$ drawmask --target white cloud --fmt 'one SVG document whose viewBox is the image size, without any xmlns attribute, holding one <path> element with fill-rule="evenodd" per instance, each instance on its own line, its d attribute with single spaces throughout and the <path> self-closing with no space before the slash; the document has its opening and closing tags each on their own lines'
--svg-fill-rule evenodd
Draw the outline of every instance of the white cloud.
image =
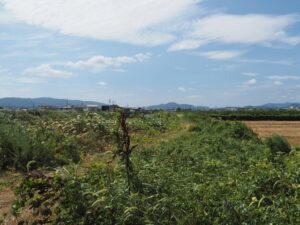
<svg viewBox="0 0 300 225">
<path fill-rule="evenodd" d="M 206 44 L 208 42 L 201 40 L 185 40 L 175 43 L 169 47 L 168 51 L 174 51 L 187 50 L 199 48 L 201 46 Z"/>
<path fill-rule="evenodd" d="M 201 96 L 199 95 L 190 95 L 192 96 L 187 96 L 187 98 L 196 99 L 197 98 L 201 98 Z"/>
<path fill-rule="evenodd" d="M 178 90 L 184 92 L 188 90 L 186 88 L 181 86 L 182 87 L 178 87 Z"/>
<path fill-rule="evenodd" d="M 6 24 L 13 23 L 17 22 L 17 19 L 13 14 L 6 11 L 2 11 L 0 8 L 0 24 Z"/>
<path fill-rule="evenodd" d="M 107 86 L 107 83 L 103 81 L 101 81 L 97 83 L 99 86 Z"/>
<path fill-rule="evenodd" d="M 283 85 L 283 82 L 276 80 L 274 81 L 274 85 L 281 86 L 279 85 Z"/>
<path fill-rule="evenodd" d="M 8 69 L 3 68 L 0 64 L 0 73 L 8 72 Z"/>
<path fill-rule="evenodd" d="M 111 40 L 130 43 L 148 45 L 154 45 L 168 42 L 175 38 L 170 32 L 166 31 L 166 26 L 168 23 L 177 21 L 187 15 L 194 7 L 198 3 L 203 0 L 108 0 L 17 0 L 0 0 L 4 5 L 6 9 L 12 12 L 21 20 L 27 23 L 41 26 L 62 32 L 62 33 L 67 34 L 93 38 L 101 40 Z"/>
<path fill-rule="evenodd" d="M 257 73 L 249 72 L 245 72 L 241 74 L 244 76 L 255 77 L 260 75 Z"/>
<path fill-rule="evenodd" d="M 107 68 L 108 67 L 119 67 L 123 65 L 124 64 L 128 64 L 133 63 L 142 62 L 151 57 L 151 53 L 148 53 L 144 54 L 137 54 L 131 57 L 127 56 L 115 57 L 116 58 L 103 56 L 102 55 L 96 56 L 84 61 L 84 60 L 73 62 L 61 63 L 66 66 L 77 69 L 86 69 L 90 70 L 94 72 L 99 72 Z"/>
<path fill-rule="evenodd" d="M 281 41 L 287 37 L 283 30 L 288 27 L 288 26 L 299 21 L 299 17 L 292 15 L 279 16 L 259 15 L 253 14 L 245 15 L 217 14 L 201 19 L 194 24 L 194 30 L 190 34 L 190 36 L 201 39 L 201 40 L 216 41 L 227 43 L 244 43 L 248 44 L 259 43 L 266 41 L 270 41 L 275 40 Z"/>
<path fill-rule="evenodd" d="M 216 67 L 211 68 L 208 70 L 213 71 L 232 71 L 236 70 L 238 66 L 236 65 L 230 64 L 232 65 L 223 65 Z"/>
<path fill-rule="evenodd" d="M 273 75 L 275 76 L 269 76 L 267 77 L 268 79 L 280 81 L 281 80 L 299 80 L 300 78 L 300 76 L 293 76 L 289 75 L 285 76 Z"/>
<path fill-rule="evenodd" d="M 111 71 L 119 73 L 125 73 L 127 71 L 123 69 L 114 69 Z"/>
<path fill-rule="evenodd" d="M 246 63 L 255 63 L 272 64 L 285 65 L 289 66 L 287 65 L 292 65 L 293 63 L 292 61 L 288 60 L 276 60 L 260 59 L 240 59 L 236 61 L 239 61 L 237 62 Z"/>
<path fill-rule="evenodd" d="M 49 64 L 44 64 L 37 67 L 31 68 L 27 68 L 23 73 L 24 75 L 28 75 L 41 77 L 58 78 L 70 78 L 76 76 L 74 73 L 60 70 L 53 69 Z"/>
<path fill-rule="evenodd" d="M 177 88 L 178 90 L 184 92 L 193 90 L 193 88 L 185 87 L 181 86 Z"/>
<path fill-rule="evenodd" d="M 73 35 L 101 40 L 111 40 L 121 42 L 151 46 L 176 41 L 167 50 L 172 51 L 195 49 L 205 44 L 212 42 L 252 44 L 272 42 L 275 41 L 291 45 L 295 45 L 300 43 L 300 36 L 291 36 L 286 30 L 290 25 L 299 22 L 300 18 L 296 15 L 278 15 L 252 14 L 243 15 L 225 14 L 215 14 L 192 21 L 188 19 L 199 13 L 199 6 L 198 4 L 204 0 L 25 0 L 0 0 L 6 10 L 4 13 L 0 14 L 0 21 L 9 21 L 17 19 L 26 23 L 40 26 L 60 32 L 64 34 Z"/>
<path fill-rule="evenodd" d="M 255 79 L 251 79 L 243 83 L 245 85 L 253 85 L 257 83 L 257 80 Z"/>
<path fill-rule="evenodd" d="M 244 53 L 240 51 L 211 51 L 207 52 L 197 53 L 197 55 L 203 56 L 210 59 L 219 60 L 223 60 L 235 58 Z"/>
<path fill-rule="evenodd" d="M 24 77 L 20 77 L 22 78 L 18 78 L 17 81 L 21 83 L 33 84 L 44 83 L 45 81 L 45 80 L 40 78 Z"/>
<path fill-rule="evenodd" d="M 234 15 L 235 14 L 215 14 L 198 20 L 190 25 L 186 30 L 184 36 L 186 40 L 194 40 L 184 49 L 185 43 L 181 41 L 174 44 L 169 49 L 174 50 L 194 49 L 197 48 L 202 44 L 213 42 L 230 43 L 255 44 L 262 44 L 275 41 L 293 45 L 300 44 L 300 36 L 291 36 L 287 34 L 285 30 L 291 25 L 300 21 L 300 17 L 296 15 L 286 15 L 276 16 L 260 14 Z M 202 43 L 198 45 L 195 43 Z"/>
</svg>

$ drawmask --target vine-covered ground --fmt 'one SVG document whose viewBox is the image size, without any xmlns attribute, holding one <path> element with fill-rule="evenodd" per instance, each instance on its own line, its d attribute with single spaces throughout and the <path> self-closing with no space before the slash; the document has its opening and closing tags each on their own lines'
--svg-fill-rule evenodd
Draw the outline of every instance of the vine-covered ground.
<svg viewBox="0 0 300 225">
<path fill-rule="evenodd" d="M 169 113 L 160 112 L 149 115 L 138 115 L 127 120 L 131 142 L 128 147 L 126 133 L 117 117 L 109 114 L 103 120 L 109 129 L 100 128 L 102 130 L 110 130 L 109 136 L 102 136 L 100 131 L 88 124 L 94 124 L 93 120 L 104 115 L 92 115 L 93 119 L 89 122 L 91 115 L 67 115 L 68 119 L 58 118 L 65 123 L 61 129 L 59 124 L 54 125 L 57 115 L 52 116 L 51 122 L 47 121 L 47 125 L 57 132 L 65 128 L 59 136 L 70 130 L 64 138 L 72 137 L 79 153 L 79 160 L 77 164 L 71 157 L 62 162 L 53 160 L 55 171 L 50 169 L 46 170 L 45 165 L 35 163 L 36 159 L 30 159 L 24 167 L 18 167 L 28 172 L 18 183 L 16 191 L 16 200 L 13 205 L 16 221 L 29 220 L 38 224 L 74 224 L 78 225 L 117 224 L 135 225 L 140 224 L 185 224 L 189 225 L 204 224 L 238 225 L 267 224 L 300 224 L 300 152 L 280 136 L 273 136 L 262 140 L 251 130 L 241 123 L 214 119 L 192 112 Z M 76 120 L 85 121 L 84 129 L 74 129 L 73 125 L 78 124 Z M 7 170 L 18 169 L 12 165 L 3 168 Z M 29 122 L 28 127 L 35 127 L 36 124 Z M 46 118 L 40 118 L 39 123 L 43 123 Z M 43 137 L 46 144 L 49 137 Z M 62 158 L 54 154 L 54 158 Z M 90 162 L 84 159 L 90 157 Z M 8 221 L 6 216 L 3 220 Z"/>
</svg>

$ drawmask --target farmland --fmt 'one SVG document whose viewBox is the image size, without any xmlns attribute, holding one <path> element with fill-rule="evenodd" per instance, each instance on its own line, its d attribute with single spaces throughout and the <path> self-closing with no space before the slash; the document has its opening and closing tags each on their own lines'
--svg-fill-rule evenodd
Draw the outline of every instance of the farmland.
<svg viewBox="0 0 300 225">
<path fill-rule="evenodd" d="M 218 118 L 220 114 L 214 118 L 203 112 L 156 112 L 148 115 L 136 114 L 128 116 L 118 113 L 93 113 L 30 111 L 26 112 L 16 111 L 0 111 L 0 122 L 3 129 L 0 133 L 0 165 L 3 173 L 0 180 L 0 203 L 6 204 L 0 211 L 0 224 L 23 224 L 72 224 L 85 225 L 110 224 L 114 225 L 151 224 L 219 224 L 223 225 L 293 224 L 300 224 L 300 152 L 283 138 L 279 136 L 268 137 L 264 140 L 260 139 L 255 132 L 242 123 L 235 121 L 225 121 Z M 8 205 L 11 201 L 13 211 Z"/>
<path fill-rule="evenodd" d="M 295 145 L 296 146 L 300 146 L 300 121 L 244 121 L 244 123 L 252 129 L 256 133 L 261 137 L 264 138 L 273 134 L 278 134 L 287 138 L 291 144 Z"/>
</svg>

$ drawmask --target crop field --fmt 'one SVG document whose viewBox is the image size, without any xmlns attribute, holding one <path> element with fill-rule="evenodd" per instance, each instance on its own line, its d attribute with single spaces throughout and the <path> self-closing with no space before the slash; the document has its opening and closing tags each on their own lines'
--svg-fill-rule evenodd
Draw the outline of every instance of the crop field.
<svg viewBox="0 0 300 225">
<path fill-rule="evenodd" d="M 244 121 L 244 123 L 248 126 L 256 133 L 262 138 L 264 138 L 270 136 L 274 134 L 278 134 L 282 136 L 287 138 L 292 145 L 299 146 L 300 144 L 300 121 Z"/>
</svg>

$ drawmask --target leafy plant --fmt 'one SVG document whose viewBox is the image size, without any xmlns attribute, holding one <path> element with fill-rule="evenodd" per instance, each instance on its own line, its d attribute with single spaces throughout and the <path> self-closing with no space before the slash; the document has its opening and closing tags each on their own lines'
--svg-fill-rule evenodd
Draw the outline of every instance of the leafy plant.
<svg viewBox="0 0 300 225">
<path fill-rule="evenodd" d="M 280 136 L 276 134 L 275 134 L 271 136 L 266 138 L 264 141 L 265 143 L 270 149 L 273 154 L 279 153 L 283 153 L 287 154 L 291 152 L 291 147 L 289 143 L 285 137 Z"/>
<path fill-rule="evenodd" d="M 299 208 L 300 204 L 300 153 L 292 150 L 288 155 L 277 154 L 282 163 L 274 163 L 271 158 L 271 153 L 266 145 L 261 142 L 256 136 L 235 122 L 226 122 L 214 119 L 200 117 L 197 113 L 187 112 L 184 120 L 190 121 L 196 128 L 177 137 L 163 142 L 157 146 L 149 146 L 133 152 L 128 137 L 128 125 L 121 116 L 120 124 L 114 131 L 119 143 L 118 154 L 121 157 L 119 163 L 104 163 L 92 166 L 83 173 L 78 173 L 78 166 L 65 167 L 52 176 L 42 175 L 27 177 L 17 190 L 18 199 L 15 203 L 14 207 L 17 213 L 24 207 L 33 207 L 40 217 L 36 217 L 36 221 L 41 218 L 51 224 L 71 224 L 92 225 L 109 224 L 113 225 L 152 224 L 218 224 L 222 225 L 235 224 L 239 225 L 278 224 L 300 224 Z M 138 188 L 125 171 L 129 171 L 140 184 Z M 130 162 L 130 169 L 126 170 L 128 164 L 126 160 L 127 155 Z"/>
</svg>

